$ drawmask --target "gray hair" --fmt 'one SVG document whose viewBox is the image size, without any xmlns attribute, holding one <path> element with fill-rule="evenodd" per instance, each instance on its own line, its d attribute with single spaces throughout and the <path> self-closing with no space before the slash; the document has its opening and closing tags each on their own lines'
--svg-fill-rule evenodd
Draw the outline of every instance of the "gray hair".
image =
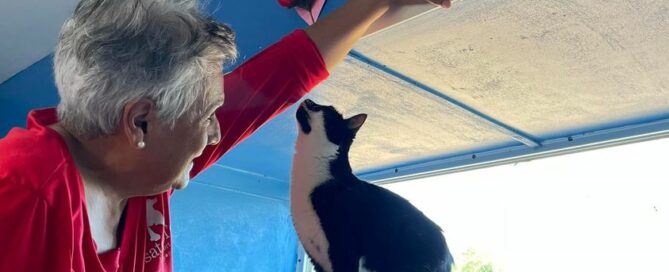
<svg viewBox="0 0 669 272">
<path fill-rule="evenodd" d="M 223 61 L 233 61 L 237 53 L 234 41 L 234 33 L 229 27 L 201 14 L 195 1 L 155 0 L 81 0 L 73 15 L 62 27 L 54 59 L 55 78 L 61 100 L 58 106 L 58 116 L 63 125 L 75 135 L 89 139 L 114 133 L 118 127 L 123 108 L 127 103 L 140 98 L 147 98 L 155 103 L 158 116 L 164 122 L 172 127 L 178 118 L 195 109 L 200 110 L 212 82 L 212 77 L 221 73 Z"/>
</svg>

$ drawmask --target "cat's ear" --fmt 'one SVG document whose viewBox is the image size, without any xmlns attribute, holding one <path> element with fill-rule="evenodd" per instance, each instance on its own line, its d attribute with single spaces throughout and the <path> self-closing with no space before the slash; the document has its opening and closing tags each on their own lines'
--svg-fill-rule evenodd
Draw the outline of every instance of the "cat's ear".
<svg viewBox="0 0 669 272">
<path fill-rule="evenodd" d="M 364 114 L 359 114 L 352 117 L 346 120 L 347 122 L 348 128 L 352 130 L 357 132 L 359 129 L 364 123 L 367 117 L 367 114 L 362 113 Z"/>
</svg>

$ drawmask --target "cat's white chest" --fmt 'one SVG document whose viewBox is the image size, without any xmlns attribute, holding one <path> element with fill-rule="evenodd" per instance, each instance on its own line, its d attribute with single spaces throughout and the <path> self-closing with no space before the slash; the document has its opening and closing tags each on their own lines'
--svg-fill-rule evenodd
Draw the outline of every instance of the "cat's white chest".
<svg viewBox="0 0 669 272">
<path fill-rule="evenodd" d="M 291 212 L 294 226 L 297 232 L 299 238 L 304 248 L 314 260 L 322 266 L 325 271 L 332 271 L 332 265 L 328 253 L 329 247 L 329 243 L 321 226 L 320 221 L 306 192 L 301 189 L 291 189 Z"/>
<path fill-rule="evenodd" d="M 328 140 L 325 132 L 322 113 L 312 113 L 310 122 L 312 129 L 309 134 L 299 133 L 296 145 L 296 151 L 293 161 L 290 198 L 292 220 L 299 238 L 303 246 L 310 256 L 326 271 L 332 271 L 332 265 L 329 255 L 329 243 L 324 232 L 319 218 L 313 206 L 310 196 L 315 187 L 332 178 L 329 165 L 331 160 L 335 159 L 338 154 L 338 147 Z"/>
<path fill-rule="evenodd" d="M 310 196 L 316 186 L 330 178 L 328 163 L 327 161 L 296 155 L 293 162 L 293 166 L 290 195 L 291 201 L 290 201 L 293 223 L 299 238 L 304 248 L 315 261 L 320 264 L 325 271 L 332 271 L 332 265 L 328 254 L 329 244 L 313 205 Z"/>
</svg>

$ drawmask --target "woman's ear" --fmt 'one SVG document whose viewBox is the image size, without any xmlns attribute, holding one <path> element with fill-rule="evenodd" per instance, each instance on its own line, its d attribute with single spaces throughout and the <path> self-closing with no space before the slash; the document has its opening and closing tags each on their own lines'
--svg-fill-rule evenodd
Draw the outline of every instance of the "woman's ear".
<svg viewBox="0 0 669 272">
<path fill-rule="evenodd" d="M 134 100 L 126 104 L 123 111 L 123 114 L 120 125 L 121 130 L 126 136 L 130 144 L 143 148 L 145 144 L 145 138 L 150 130 L 150 117 L 155 108 L 155 104 L 152 101 L 145 98 L 139 98 L 141 99 Z"/>
</svg>

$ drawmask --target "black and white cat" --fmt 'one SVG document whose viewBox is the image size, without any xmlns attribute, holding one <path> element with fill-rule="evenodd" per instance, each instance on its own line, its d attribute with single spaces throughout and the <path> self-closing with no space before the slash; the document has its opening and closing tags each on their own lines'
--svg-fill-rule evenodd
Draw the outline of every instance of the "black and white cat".
<svg viewBox="0 0 669 272">
<path fill-rule="evenodd" d="M 291 215 L 300 240 L 317 271 L 339 272 L 362 271 L 388 272 L 437 271 L 450 271 L 453 261 L 440 228 L 406 200 L 388 190 L 358 179 L 352 172 L 348 159 L 348 154 L 355 135 L 367 118 L 364 113 L 345 119 L 331 106 L 321 106 L 307 99 L 299 107 L 296 114 L 298 125 L 298 135 L 293 163 L 291 190 Z"/>
</svg>

